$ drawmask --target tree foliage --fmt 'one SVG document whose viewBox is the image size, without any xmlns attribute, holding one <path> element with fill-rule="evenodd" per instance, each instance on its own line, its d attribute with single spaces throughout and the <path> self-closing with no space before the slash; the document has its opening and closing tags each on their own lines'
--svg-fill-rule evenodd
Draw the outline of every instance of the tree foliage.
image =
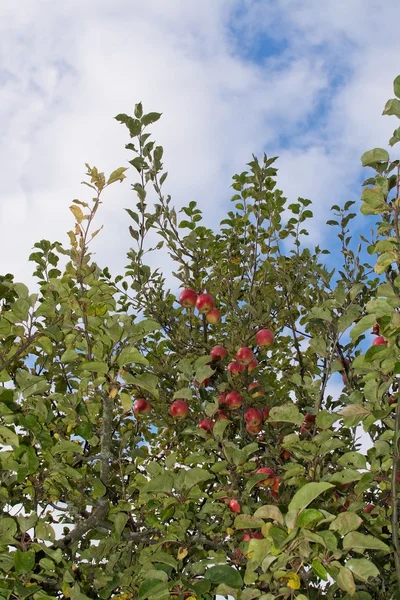
<svg viewBox="0 0 400 600">
<path fill-rule="evenodd" d="M 84 600 L 88 598 L 151 599 L 213 599 L 218 594 L 244 600 L 351 598 L 358 600 L 400 598 L 399 489 L 400 257 L 400 162 L 378 147 L 363 154 L 362 165 L 373 171 L 363 185 L 361 214 L 375 217 L 375 229 L 357 245 L 351 236 L 354 202 L 333 206 L 332 227 L 337 228 L 339 245 L 334 254 L 307 243 L 307 222 L 313 217 L 307 198 L 290 204 L 276 185 L 276 157 L 252 157 L 245 171 L 233 177 L 232 206 L 217 230 L 206 227 L 195 201 L 177 212 L 165 190 L 167 174 L 163 166 L 163 149 L 154 142 L 147 128 L 160 118 L 160 113 L 145 113 L 138 103 L 132 116 L 121 114 L 115 118 L 128 129 L 136 202 L 127 211 L 133 243 L 124 273 L 116 276 L 94 262 L 88 246 L 101 229 L 94 230 L 94 221 L 110 185 L 125 179 L 126 168 L 118 168 L 108 177 L 87 164 L 87 184 L 93 197 L 91 201 L 74 200 L 71 209 L 75 221 L 68 248 L 43 239 L 28 259 L 34 263 L 38 290 L 33 294 L 10 274 L 0 277 L 0 506 L 0 600 L 16 598 Z M 195 309 L 181 306 L 161 270 L 147 266 L 149 252 L 170 255 L 179 287 L 213 295 L 217 323 Z M 240 348 L 249 348 L 255 359 L 245 367 L 227 369 Z M 171 416 L 171 404 L 183 400 L 189 412 L 183 419 Z M 262 411 L 263 423 L 245 426 L 249 407 Z M 256 333 L 266 328 L 275 335 L 272 346 L 256 342 Z M 383 114 L 400 116 L 399 99 L 389 100 Z M 209 353 L 217 345 L 226 349 L 226 358 L 212 358 Z M 371 441 L 367 454 L 360 453 L 360 432 Z M 236 391 L 240 406 L 226 405 L 226 395 Z M 146 411 L 133 413 L 132 404 L 142 397 Z M 365 251 L 374 259 L 371 267 L 365 260 Z M 389 145 L 400 140 L 396 129 Z M 400 99 L 398 77 L 393 90 Z"/>
</svg>

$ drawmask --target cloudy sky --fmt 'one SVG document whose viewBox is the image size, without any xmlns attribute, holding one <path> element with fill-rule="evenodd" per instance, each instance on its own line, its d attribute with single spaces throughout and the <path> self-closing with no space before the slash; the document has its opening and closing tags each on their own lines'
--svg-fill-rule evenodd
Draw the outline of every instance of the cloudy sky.
<svg viewBox="0 0 400 600">
<path fill-rule="evenodd" d="M 215 224 L 229 206 L 231 176 L 251 160 L 251 153 L 279 156 L 279 186 L 292 202 L 299 196 L 311 198 L 316 216 L 311 232 L 313 241 L 327 243 L 327 207 L 359 197 L 362 176 L 359 157 L 367 149 L 384 145 L 397 125 L 394 118 L 380 116 L 386 99 L 392 96 L 392 81 L 399 72 L 400 38 L 398 31 L 400 4 L 397 0 L 248 0 L 167 0 L 69 0 L 63 3 L 46 0 L 0 0 L 0 272 L 14 272 L 18 280 L 28 280 L 33 266 L 26 262 L 34 242 L 42 238 L 64 241 L 73 220 L 68 208 L 72 198 L 90 199 L 90 191 L 79 184 L 84 177 L 86 161 L 107 173 L 128 161 L 126 130 L 112 118 L 121 111 L 131 113 L 136 102 L 143 101 L 145 110 L 163 112 L 162 120 L 151 128 L 158 142 L 165 147 L 164 164 L 170 174 L 167 187 L 178 207 L 194 199 L 206 213 L 208 225 Z M 97 261 L 117 271 L 123 267 L 131 241 L 127 229 L 129 222 L 123 207 L 134 206 L 135 198 L 127 181 L 110 188 L 97 222 L 106 226 L 96 242 Z M 359 228 L 367 224 L 360 217 Z"/>
</svg>

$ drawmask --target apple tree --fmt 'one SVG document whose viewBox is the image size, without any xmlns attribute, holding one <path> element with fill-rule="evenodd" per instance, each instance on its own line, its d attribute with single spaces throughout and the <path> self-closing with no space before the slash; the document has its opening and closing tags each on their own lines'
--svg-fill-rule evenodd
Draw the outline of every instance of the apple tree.
<svg viewBox="0 0 400 600">
<path fill-rule="evenodd" d="M 140 102 L 131 116 L 122 113 L 115 118 L 128 129 L 133 201 L 127 212 L 133 244 L 124 273 L 116 276 L 94 262 L 89 244 L 100 231 L 93 223 L 112 192 L 108 187 L 125 179 L 127 168 L 118 168 L 108 177 L 88 164 L 86 185 L 92 198 L 72 201 L 73 222 L 68 245 L 40 240 L 29 258 L 35 265 L 36 291 L 32 293 L 9 274 L 0 277 L 0 503 L 0 600 L 20 598 L 84 600 L 90 598 L 205 600 L 228 596 L 239 600 L 400 599 L 399 485 L 400 479 L 399 451 L 400 293 L 400 162 L 378 147 L 363 154 L 362 164 L 371 170 L 363 186 L 361 214 L 375 217 L 370 240 L 363 236 L 359 245 L 351 235 L 355 201 L 333 206 L 329 223 L 338 233 L 330 251 L 307 243 L 307 225 L 313 217 L 307 198 L 290 204 L 276 185 L 276 157 L 253 156 L 246 169 L 233 177 L 231 207 L 219 227 L 211 230 L 194 200 L 177 212 L 167 192 L 162 147 L 155 144 L 148 128 L 160 118 L 160 113 L 144 113 Z M 400 76 L 383 114 L 400 116 Z M 173 283 L 160 268 L 149 267 L 168 254 L 173 263 Z M 400 127 L 388 143 L 392 146 L 400 139 Z M 369 448 L 361 452 L 360 440 Z"/>
</svg>

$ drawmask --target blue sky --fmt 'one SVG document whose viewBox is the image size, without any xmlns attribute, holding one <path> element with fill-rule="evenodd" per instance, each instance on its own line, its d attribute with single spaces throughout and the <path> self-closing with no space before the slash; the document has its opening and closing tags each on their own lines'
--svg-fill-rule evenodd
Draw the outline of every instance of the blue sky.
<svg viewBox="0 0 400 600">
<path fill-rule="evenodd" d="M 0 234 L 1 270 L 14 272 L 18 280 L 30 281 L 32 266 L 26 262 L 34 243 L 42 237 L 66 241 L 65 231 L 73 225 L 68 207 L 73 198 L 89 199 L 82 185 L 86 161 L 106 172 L 127 164 L 126 132 L 113 118 L 118 112 L 131 112 L 135 102 L 142 100 L 146 111 L 163 111 L 163 118 L 152 130 L 158 142 L 164 146 L 164 163 L 169 175 L 167 187 L 178 207 L 194 199 L 205 212 L 207 224 L 214 225 L 229 207 L 231 175 L 244 169 L 252 154 L 280 155 L 278 185 L 292 203 L 299 196 L 312 199 L 315 219 L 310 225 L 310 243 L 331 246 L 333 231 L 325 226 L 330 206 L 354 199 L 359 207 L 361 173 L 360 154 L 374 146 L 384 146 L 397 125 L 394 117 L 381 117 L 383 105 L 392 94 L 392 81 L 398 73 L 400 5 L 397 1 L 349 0 L 204 0 L 200 4 L 183 0 L 149 0 L 145 3 L 135 0 L 92 0 L 55 3 L 48 0 L 20 0 L 16 11 L 13 0 L 3 0 L 0 5 L 0 158 L 3 170 L 0 197 Z M 113 272 L 122 270 L 131 241 L 124 207 L 134 207 L 135 199 L 127 181 L 106 193 L 97 223 L 106 225 L 94 246 L 99 264 L 108 264 Z M 369 228 L 371 219 L 360 216 L 353 228 L 358 232 Z"/>
</svg>

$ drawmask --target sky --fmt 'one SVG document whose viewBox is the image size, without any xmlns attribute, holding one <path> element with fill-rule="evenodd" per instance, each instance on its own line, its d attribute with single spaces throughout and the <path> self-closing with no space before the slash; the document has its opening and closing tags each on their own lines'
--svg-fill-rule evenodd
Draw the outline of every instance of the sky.
<svg viewBox="0 0 400 600">
<path fill-rule="evenodd" d="M 132 113 L 135 102 L 143 101 L 145 112 L 163 112 L 162 120 L 149 129 L 164 148 L 164 164 L 169 173 L 166 189 L 178 208 L 194 199 L 204 211 L 207 225 L 214 226 L 230 207 L 232 174 L 242 171 L 253 154 L 279 155 L 278 185 L 291 202 L 302 196 L 313 200 L 314 222 L 309 222 L 310 242 L 329 245 L 330 228 L 325 225 L 331 204 L 359 199 L 361 179 L 360 154 L 373 147 L 384 146 L 397 125 L 395 117 L 381 117 L 384 102 L 392 95 L 392 81 L 399 72 L 400 37 L 398 31 L 400 4 L 397 0 L 378 1 L 372 0 L 263 0 L 205 0 L 196 3 L 183 0 L 113 0 L 72 0 L 59 4 L 48 0 L 2 0 L 0 7 L 0 160 L 1 168 L 0 207 L 0 273 L 9 272 L 31 285 L 32 263 L 26 263 L 34 243 L 42 238 L 67 242 L 66 232 L 74 223 L 68 207 L 73 199 L 90 200 L 90 191 L 80 184 L 85 175 L 85 161 L 108 173 L 120 166 L 128 166 L 127 131 L 113 117 L 120 112 Z M 106 225 L 93 246 L 97 262 L 116 273 L 122 270 L 132 241 L 128 232 L 129 218 L 122 208 L 134 206 L 136 199 L 129 186 L 135 176 L 132 168 L 124 184 L 115 184 L 105 195 L 97 223 Z M 369 227 L 368 219 L 361 216 L 353 227 L 358 231 Z"/>
</svg>

